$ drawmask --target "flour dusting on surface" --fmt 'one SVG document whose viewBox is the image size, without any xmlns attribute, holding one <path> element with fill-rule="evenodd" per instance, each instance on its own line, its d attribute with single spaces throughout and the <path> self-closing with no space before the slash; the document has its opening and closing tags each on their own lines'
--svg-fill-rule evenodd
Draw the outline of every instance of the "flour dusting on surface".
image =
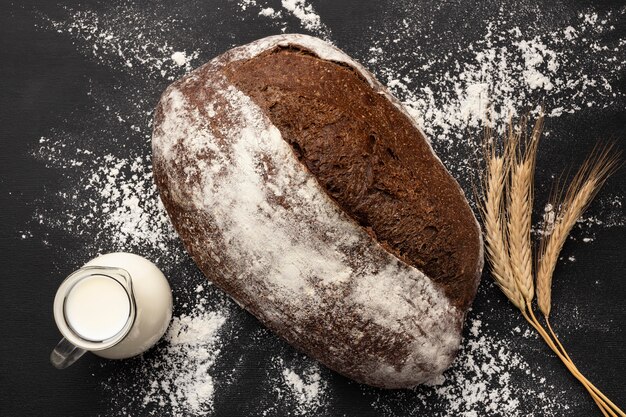
<svg viewBox="0 0 626 417">
<path fill-rule="evenodd" d="M 544 104 L 552 117 L 575 113 L 586 108 L 604 108 L 624 102 L 624 93 L 614 88 L 622 69 L 626 63 L 626 55 L 621 42 L 605 42 L 602 33 L 616 30 L 613 24 L 619 18 L 608 11 L 606 16 L 595 25 L 589 24 L 589 14 L 580 14 L 573 23 L 577 29 L 570 26 L 531 36 L 522 31 L 507 14 L 487 20 L 482 38 L 463 41 L 446 54 L 433 54 L 429 51 L 415 59 L 415 65 L 408 69 L 399 68 L 406 58 L 402 56 L 389 60 L 383 59 L 383 45 L 393 37 L 402 36 L 403 43 L 424 35 L 405 21 L 394 31 L 377 40 L 370 48 L 368 60 L 383 77 L 392 90 L 403 100 L 432 139 L 450 142 L 467 139 L 465 127 L 477 128 L 487 121 L 501 124 L 525 109 L 531 110 L 536 114 L 539 110 L 538 104 L 529 108 L 533 101 Z M 589 56 L 583 57 L 573 51 L 575 46 L 589 50 Z M 568 29 L 579 35 L 569 39 L 562 34 Z M 415 85 L 415 80 L 420 80 L 422 85 Z M 458 59 L 463 55 L 468 57 L 464 60 Z"/>
<path fill-rule="evenodd" d="M 307 4 L 306 0 L 281 0 L 282 7 L 291 13 L 301 21 L 303 27 L 311 31 L 320 31 L 323 27 L 321 20 L 319 15 L 314 12 L 312 4 Z"/>
<path fill-rule="evenodd" d="M 310 410 L 319 406 L 320 390 L 320 385 L 324 383 L 321 379 L 319 372 L 315 369 L 309 370 L 306 374 L 301 376 L 288 367 L 283 370 L 283 378 L 291 394 L 295 399 L 298 405 L 298 411 L 303 414 Z"/>
<path fill-rule="evenodd" d="M 200 415 L 207 414 L 212 408 L 213 397 L 215 388 L 210 373 L 210 369 L 219 353 L 219 349 L 215 341 L 217 333 L 226 319 L 220 312 L 209 312 L 193 316 L 183 315 L 173 319 L 165 339 L 169 346 L 163 353 L 162 369 L 149 382 L 149 388 L 143 399 L 143 404 L 157 403 L 162 406 L 167 396 L 172 405 L 180 405 L 181 411 L 185 411 Z M 175 408 L 173 414 L 178 414 Z M 157 366 L 162 365 L 157 362 Z"/>
<path fill-rule="evenodd" d="M 76 52 L 112 76 L 110 92 L 99 89 L 97 73 L 86 92 L 94 105 L 76 112 L 74 121 L 61 121 L 42 138 L 32 138 L 34 156 L 59 180 L 49 185 L 34 211 L 32 223 L 19 228 L 20 239 L 37 239 L 77 266 L 100 253 L 122 249 L 146 255 L 157 264 L 178 287 L 173 324 L 165 340 L 140 358 L 124 362 L 105 362 L 95 376 L 109 375 L 102 383 L 111 406 L 107 416 L 164 415 L 220 415 L 219 401 L 225 397 L 245 403 L 250 415 L 332 415 L 336 405 L 347 406 L 335 389 L 360 391 L 364 399 L 357 405 L 362 415 L 391 416 L 428 414 L 443 417 L 453 414 L 465 417 L 510 415 L 543 417 L 579 415 L 581 391 L 564 383 L 547 366 L 556 359 L 544 351 L 525 323 L 501 316 L 512 307 L 501 300 L 493 283 L 483 282 L 458 359 L 443 377 L 413 391 L 392 392 L 360 387 L 340 379 L 310 359 L 287 361 L 293 350 L 276 347 L 277 339 L 266 331 L 259 341 L 243 346 L 228 346 L 246 335 L 237 332 L 243 325 L 261 329 L 232 306 L 226 306 L 217 288 L 209 297 L 203 292 L 208 286 L 182 250 L 151 182 L 150 133 L 151 111 L 165 85 L 230 47 L 278 32 L 305 32 L 332 41 L 370 69 L 406 106 L 431 139 L 434 149 L 468 193 L 472 192 L 469 177 L 475 174 L 476 140 L 485 121 L 501 122 L 523 110 L 538 111 L 537 103 L 545 103 L 550 123 L 590 114 L 615 111 L 624 107 L 623 73 L 626 62 L 626 39 L 613 36 L 626 11 L 585 9 L 554 19 L 528 6 L 503 8 L 478 17 L 469 10 L 462 23 L 455 22 L 450 3 L 395 0 L 386 3 L 384 11 L 358 28 L 331 27 L 317 11 L 322 4 L 303 0 L 241 0 L 224 2 L 157 5 L 150 10 L 131 1 L 112 2 L 96 10 L 89 6 L 61 7 L 54 16 L 43 16 L 39 27 L 75 44 Z M 577 226 L 573 236 L 580 242 L 592 245 L 600 231 L 626 225 L 621 194 L 602 195 Z M 227 390 L 248 378 L 241 365 L 253 353 L 265 377 L 264 384 L 243 394 Z M 563 305 L 562 309 L 573 312 L 563 319 L 563 330 L 597 326 L 575 305 Z M 547 146 L 567 147 L 568 133 L 548 131 Z M 342 44 L 348 28 L 358 36 L 358 44 Z M 58 236 L 69 236 L 76 247 L 59 247 Z M 493 331 L 504 320 L 511 332 Z M 230 31 L 244 21 L 244 34 Z M 180 290 L 194 281 L 192 295 Z M 241 357 L 227 357 L 227 352 L 242 350 Z M 213 38 L 219 38 L 220 51 L 215 49 Z"/>
<path fill-rule="evenodd" d="M 280 357 L 274 357 L 272 360 L 274 372 L 280 372 L 279 376 L 271 375 L 273 391 L 277 393 L 281 402 L 292 402 L 295 406 L 293 410 L 295 416 L 307 416 L 316 414 L 324 411 L 328 406 L 328 392 L 327 381 L 322 376 L 320 372 L 320 365 L 314 362 L 304 360 L 300 363 L 296 362 L 291 366 L 286 365 L 284 360 Z M 261 415 L 268 415 L 272 408 L 261 411 Z"/>
<path fill-rule="evenodd" d="M 51 213 L 44 203 L 35 212 L 35 221 L 43 227 L 60 230 L 68 235 L 88 242 L 88 255 L 93 256 L 104 251 L 133 251 L 144 254 L 156 262 L 166 259 L 169 263 L 179 261 L 183 255 L 177 243 L 177 237 L 157 194 L 153 179 L 149 160 L 141 155 L 120 157 L 110 154 L 98 155 L 88 149 L 78 148 L 43 136 L 39 141 L 40 148 L 34 154 L 50 168 L 67 170 L 72 179 L 67 188 L 58 191 L 54 197 L 69 209 L 59 213 Z"/>
<path fill-rule="evenodd" d="M 281 31 L 284 32 L 288 29 L 285 20 L 285 16 L 293 16 L 298 20 L 302 28 L 311 33 L 328 41 L 332 38 L 330 30 L 323 22 L 311 3 L 307 0 L 280 0 L 281 9 L 276 8 L 275 3 L 267 0 L 240 0 L 238 4 L 241 10 L 244 11 L 251 9 L 258 10 L 258 15 L 265 17 L 270 18 L 281 25 Z M 300 32 L 297 30 L 292 30 L 292 32 Z"/>
<path fill-rule="evenodd" d="M 139 74 L 173 80 L 182 73 L 176 67 L 182 67 L 187 71 L 192 69 L 192 62 L 198 57 L 199 51 L 179 51 L 166 39 L 169 33 L 183 23 L 175 18 L 164 21 L 154 21 L 149 14 L 135 7 L 126 4 L 115 7 L 107 13 L 99 13 L 89 10 L 77 10 L 66 8 L 67 17 L 63 20 L 46 19 L 42 26 L 51 28 L 62 34 L 68 34 L 77 40 L 83 52 L 94 57 L 98 61 L 116 69 L 133 74 Z"/>
<path fill-rule="evenodd" d="M 536 359 L 527 358 L 522 354 L 525 350 L 519 347 L 537 338 L 530 330 L 523 331 L 520 327 L 514 327 L 506 338 L 493 333 L 484 322 L 485 316 L 479 313 L 471 316 L 468 325 L 468 333 L 457 359 L 451 368 L 441 377 L 426 386 L 416 388 L 413 392 L 390 394 L 382 393 L 375 395 L 372 404 L 383 417 L 399 415 L 412 415 L 419 410 L 433 417 L 444 417 L 452 415 L 462 417 L 476 417 L 486 415 L 518 417 L 534 416 L 539 417 L 557 417 L 575 405 L 555 400 L 567 393 L 569 388 L 562 388 L 546 377 Z M 414 406 L 415 400 L 428 406 Z M 392 397 L 396 401 L 389 401 Z"/>
<path fill-rule="evenodd" d="M 215 391 L 215 383 L 213 376 L 215 362 L 219 358 L 223 343 L 221 335 L 223 326 L 227 319 L 227 308 L 210 309 L 207 298 L 202 291 L 198 291 L 191 311 L 174 317 L 162 342 L 153 350 L 146 354 L 131 374 L 121 377 L 115 374 L 104 383 L 104 388 L 114 394 L 113 415 L 126 416 L 127 406 L 122 399 L 138 409 L 152 414 L 156 410 L 162 410 L 166 406 L 166 412 L 160 411 L 159 415 L 181 417 L 189 415 L 204 416 L 212 414 Z"/>
</svg>

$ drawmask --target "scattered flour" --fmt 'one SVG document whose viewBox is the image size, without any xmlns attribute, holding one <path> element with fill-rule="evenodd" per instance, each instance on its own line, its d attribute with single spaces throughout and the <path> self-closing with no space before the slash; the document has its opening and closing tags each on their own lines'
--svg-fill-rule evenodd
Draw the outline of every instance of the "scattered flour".
<svg viewBox="0 0 626 417">
<path fill-rule="evenodd" d="M 114 415 L 126 415 L 127 405 L 131 405 L 137 410 L 142 410 L 151 414 L 158 409 L 160 415 L 180 417 L 191 415 L 204 416 L 212 414 L 215 391 L 215 382 L 212 375 L 214 365 L 220 354 L 223 343 L 221 336 L 221 330 L 227 319 L 226 309 L 211 310 L 203 294 L 197 293 L 192 312 L 174 317 L 164 338 L 155 350 L 147 353 L 130 375 L 112 376 L 105 383 L 105 388 L 115 394 L 113 408 Z M 126 394 L 121 400 L 118 396 Z"/>
<path fill-rule="evenodd" d="M 348 51 L 377 75 L 407 107 L 433 141 L 433 146 L 458 179 L 472 172 L 476 146 L 471 140 L 484 122 L 501 122 L 527 108 L 528 103 L 544 103 L 552 118 L 624 105 L 624 90 L 618 87 L 626 61 L 626 40 L 611 37 L 625 12 L 587 10 L 546 30 L 518 22 L 512 12 L 486 16 L 477 35 L 468 32 L 459 38 L 438 29 L 418 11 L 422 3 L 395 0 L 386 5 L 391 10 L 372 26 L 360 49 Z M 113 119 L 111 130 L 104 130 L 99 121 L 77 128 L 66 122 L 40 140 L 33 154 L 60 177 L 59 186 L 48 190 L 36 209 L 30 229 L 18 232 L 22 239 L 40 239 L 46 245 L 57 247 L 50 237 L 63 232 L 77 240 L 78 250 L 67 250 L 65 255 L 79 253 L 77 263 L 104 251 L 123 250 L 140 252 L 176 271 L 180 261 L 188 263 L 152 184 L 149 143 L 149 125 L 142 120 L 151 117 L 152 101 L 124 103 L 126 95 L 156 97 L 165 81 L 176 79 L 198 65 L 207 44 L 197 44 L 187 31 L 188 22 L 165 11 L 149 11 L 128 1 L 96 12 L 85 7 L 59 9 L 64 18 L 43 16 L 40 28 L 72 39 L 78 52 L 117 74 L 131 75 L 138 86 L 129 94 L 121 94 L 129 86 L 120 83 L 111 94 L 88 92 L 94 102 L 94 113 L 106 113 Z M 448 416 L 570 416 L 580 396 L 577 387 L 554 386 L 546 370 L 537 365 L 535 336 L 524 324 L 512 323 L 510 335 L 490 330 L 489 324 L 502 318 L 495 316 L 509 306 L 498 303 L 480 307 L 485 311 L 469 314 L 468 333 L 455 364 L 439 380 L 410 392 L 391 392 L 362 387 L 367 404 L 380 416 L 417 415 Z M 241 320 L 205 294 L 205 284 L 193 286 L 192 300 L 178 299 L 177 308 L 187 307 L 189 311 L 177 313 L 164 341 L 140 358 L 126 362 L 122 373 L 113 361 L 102 364 L 104 369 L 112 367 L 115 372 L 102 384 L 111 394 L 111 415 L 218 415 L 214 404 L 221 385 L 216 370 L 229 339 L 222 334 L 227 325 L 237 328 Z M 325 415 L 340 398 L 331 395 L 330 374 L 310 360 L 293 364 L 278 355 L 267 369 L 269 389 L 263 394 L 276 404 L 262 405 L 257 415 L 272 416 L 279 407 L 286 407 L 288 415 Z M 237 16 L 251 11 L 249 25 L 262 33 L 305 31 L 331 41 L 332 33 L 308 0 L 242 0 L 221 5 Z M 608 196 L 597 201 L 603 219 L 592 213 L 579 222 L 583 241 L 593 239 L 598 229 L 625 225 L 622 196 Z M 490 300 L 497 291 L 492 283 L 486 283 L 478 296 Z M 552 207 L 541 214 L 548 223 L 555 221 Z M 136 138 L 135 144 L 126 148 L 126 135 Z M 571 323 L 581 326 L 576 307 Z M 435 13 L 447 4 L 437 2 Z M 587 51 L 586 57 L 575 52 L 581 48 Z"/>
<path fill-rule="evenodd" d="M 624 196 L 620 195 L 606 195 L 591 203 L 597 207 L 594 213 L 602 213 L 602 215 L 592 214 L 589 209 L 584 213 L 582 217 L 578 222 L 578 226 L 586 233 L 594 233 L 601 229 L 626 226 L 626 217 L 624 214 L 624 206 L 623 204 Z"/>
<path fill-rule="evenodd" d="M 554 417 L 562 415 L 564 411 L 575 405 L 558 400 L 569 389 L 554 385 L 544 377 L 545 373 L 537 363 L 537 358 L 526 358 L 522 352 L 529 352 L 522 346 L 536 339 L 535 334 L 528 330 L 523 333 L 520 327 L 514 328 L 508 338 L 493 332 L 485 326 L 485 317 L 479 313 L 470 318 L 468 325 L 469 331 L 453 366 L 441 377 L 426 386 L 418 387 L 414 391 L 399 393 L 373 392 L 368 388 L 364 388 L 365 393 L 372 393 L 372 406 L 379 411 L 381 416 L 412 415 L 426 415 L 434 417 L 444 417 L 452 415 L 460 417 L 496 416 L 521 417 L 533 416 L 540 417 Z"/>
<path fill-rule="evenodd" d="M 304 0 L 281 0 L 282 7 L 291 13 L 300 20 L 304 28 L 313 31 L 321 29 L 322 26 L 320 16 L 316 14 L 311 5 Z"/>
<path fill-rule="evenodd" d="M 547 203 L 544 207 L 542 217 L 542 222 L 535 230 L 536 233 L 540 235 L 545 235 L 549 236 L 553 232 L 557 218 L 556 217 L 556 208 L 552 203 Z"/>
<path fill-rule="evenodd" d="M 181 414 L 185 411 L 199 415 L 203 415 L 212 409 L 214 390 L 213 380 L 209 372 L 214 363 L 219 351 L 216 345 L 216 335 L 226 319 L 220 312 L 209 312 L 191 316 L 184 315 L 174 318 L 165 339 L 169 346 L 164 350 L 158 373 L 149 383 L 149 389 L 146 393 L 143 400 L 143 404 L 157 403 L 162 406 L 165 396 L 169 397 L 169 402 L 173 407 L 173 415 Z"/>
<path fill-rule="evenodd" d="M 68 209 L 60 213 L 52 213 L 46 204 L 40 204 L 35 215 L 35 221 L 42 226 L 63 232 L 75 238 L 88 242 L 88 256 L 107 251 L 132 251 L 146 255 L 156 262 L 165 259 L 170 263 L 179 261 L 184 255 L 177 242 L 177 237 L 158 196 L 153 180 L 150 162 L 148 157 L 127 155 L 123 158 L 110 154 L 96 155 L 93 151 L 72 146 L 67 142 L 42 137 L 39 141 L 39 149 L 34 153 L 37 158 L 43 160 L 48 167 L 64 170 L 68 178 L 72 178 L 67 188 L 57 191 L 56 198 Z"/>
<path fill-rule="evenodd" d="M 264 8 L 259 11 L 259 15 L 262 16 L 273 18 L 280 18 L 282 15 L 280 11 L 276 11 L 272 8 L 270 7 L 266 7 L 268 8 Z"/>
<path fill-rule="evenodd" d="M 319 400 L 320 378 L 319 372 L 307 376 L 308 382 L 306 382 L 297 374 L 292 370 L 287 368 L 283 370 L 283 376 L 287 385 L 298 403 L 299 409 L 304 410 L 311 407 L 311 405 L 317 403 Z"/>
<path fill-rule="evenodd" d="M 281 0 L 280 3 L 283 9 L 282 11 L 269 6 L 270 1 L 262 0 L 241 0 L 239 3 L 240 10 L 244 11 L 254 7 L 259 10 L 258 15 L 276 20 L 283 20 L 284 16 L 282 12 L 285 11 L 287 15 L 290 15 L 298 19 L 302 28 L 314 35 L 324 39 L 329 42 L 332 37 L 330 29 L 322 22 L 321 18 L 307 0 Z M 287 30 L 286 24 L 282 24 L 282 33 Z"/>
<path fill-rule="evenodd" d="M 124 3 L 106 12 L 96 12 L 89 10 L 76 10 L 65 7 L 66 18 L 62 20 L 50 19 L 46 18 L 41 26 L 51 28 L 62 34 L 66 34 L 79 41 L 78 47 L 86 54 L 92 55 L 96 60 L 118 70 L 122 70 L 131 74 L 173 80 L 182 74 L 180 67 L 187 73 L 195 66 L 199 51 L 179 51 L 167 39 L 169 34 L 183 23 L 175 18 L 164 21 L 154 21 L 149 13 Z"/>
<path fill-rule="evenodd" d="M 487 22 L 482 39 L 459 44 L 454 52 L 435 56 L 425 55 L 420 66 L 420 57 L 409 72 L 399 77 L 398 62 L 382 62 L 381 46 L 389 42 L 384 36 L 371 47 L 368 61 L 381 73 L 390 87 L 404 102 L 429 136 L 435 141 L 459 142 L 468 140 L 467 128 L 479 129 L 485 122 L 500 125 L 526 108 L 536 114 L 541 107 L 528 109 L 529 102 L 543 102 L 552 117 L 574 113 L 586 107 L 604 108 L 623 101 L 623 94 L 613 88 L 626 61 L 624 49 L 602 44 L 596 28 L 585 23 L 587 15 L 583 15 L 578 22 L 572 22 L 578 29 L 569 26 L 545 34 L 528 37 L 506 16 Z M 387 36 L 405 36 L 411 38 L 420 35 L 412 32 L 414 26 L 408 26 L 399 32 Z M 582 60 L 574 47 L 589 49 L 589 55 Z M 607 20 L 603 20 L 602 30 L 613 31 Z M 563 35 L 579 32 L 581 39 Z M 468 59 L 460 62 L 463 51 L 467 51 Z M 588 67 L 597 63 L 597 69 L 593 71 Z M 414 80 L 420 80 L 421 86 L 416 86 Z"/>
<path fill-rule="evenodd" d="M 261 416 L 272 416 L 279 415 L 302 416 L 327 415 L 330 405 L 330 392 L 327 379 L 318 363 L 303 355 L 299 354 L 295 356 L 289 355 L 271 357 L 271 366 L 268 370 L 267 380 L 269 391 L 276 397 L 261 405 L 251 413 Z"/>
<path fill-rule="evenodd" d="M 286 388 L 282 391 L 296 401 L 296 415 L 309 415 L 323 406 L 326 389 L 326 381 L 321 379 L 318 365 L 314 364 L 299 374 L 292 369 L 285 367 L 282 371 L 282 375 Z"/>
<path fill-rule="evenodd" d="M 563 33 L 567 40 L 570 41 L 577 37 L 576 33 L 577 33 L 575 29 L 571 26 L 567 26 L 563 31 Z"/>
<path fill-rule="evenodd" d="M 186 55 L 184 52 L 176 51 L 178 52 L 173 53 L 171 57 L 172 60 L 179 66 L 184 66 L 187 62 L 188 60 Z"/>
</svg>

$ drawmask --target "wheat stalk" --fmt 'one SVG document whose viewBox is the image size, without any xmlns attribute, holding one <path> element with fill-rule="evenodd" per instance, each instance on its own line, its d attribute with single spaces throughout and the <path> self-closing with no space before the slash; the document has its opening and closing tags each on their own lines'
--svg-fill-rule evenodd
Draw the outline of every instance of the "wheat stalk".
<svg viewBox="0 0 626 417">
<path fill-rule="evenodd" d="M 529 140 L 526 134 L 525 120 L 515 129 L 510 122 L 508 128 L 508 137 L 502 155 L 498 155 L 490 129 L 485 131 L 486 166 L 482 178 L 481 212 L 485 228 L 485 240 L 487 257 L 492 267 L 492 273 L 497 284 L 510 301 L 520 310 L 522 315 L 539 334 L 572 374 L 586 389 L 605 417 L 626 417 L 622 411 L 580 373 L 553 331 L 549 319 L 552 275 L 561 249 L 571 229 L 591 200 L 610 175 L 617 169 L 619 156 L 612 152 L 612 147 L 597 148 L 583 165 L 565 194 L 564 202 L 559 205 L 559 218 L 550 237 L 542 239 L 540 250 L 540 260 L 537 266 L 537 295 L 539 307 L 544 314 L 549 334 L 536 318 L 532 304 L 534 290 L 531 239 L 530 235 L 533 195 L 533 185 L 537 148 L 543 125 L 543 116 L 539 116 Z"/>
<path fill-rule="evenodd" d="M 551 333 L 556 340 L 556 344 L 536 318 L 533 312 L 532 307 L 526 312 L 522 312 L 523 316 L 529 323 L 539 334 L 550 348 L 559 358 L 575 378 L 583 385 L 599 408 L 603 415 L 608 417 L 608 413 L 613 417 L 617 417 L 616 410 L 621 417 L 626 417 L 626 414 L 622 411 L 613 403 L 598 389 L 586 379 L 573 363 L 556 337 L 553 332 Z"/>
<path fill-rule="evenodd" d="M 537 302 L 540 310 L 547 319 L 551 311 L 551 290 L 553 273 L 561 250 L 570 232 L 600 188 L 619 166 L 620 153 L 613 151 L 613 145 L 607 145 L 595 149 L 585 161 L 575 176 L 567 190 L 563 201 L 559 206 L 553 196 L 554 203 L 557 208 L 556 221 L 550 234 L 542 236 L 538 258 L 537 279 Z"/>
</svg>

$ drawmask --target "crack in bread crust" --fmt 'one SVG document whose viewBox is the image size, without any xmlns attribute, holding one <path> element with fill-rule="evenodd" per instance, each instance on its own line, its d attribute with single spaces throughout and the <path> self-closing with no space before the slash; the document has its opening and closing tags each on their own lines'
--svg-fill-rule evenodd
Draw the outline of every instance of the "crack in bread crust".
<svg viewBox="0 0 626 417">
<path fill-rule="evenodd" d="M 423 271 L 442 287 L 453 303 L 462 309 L 467 309 L 473 300 L 477 286 L 476 264 L 480 262 L 482 244 L 479 229 L 469 206 L 461 193 L 456 192 L 456 183 L 439 163 L 425 140 L 403 113 L 398 112 L 386 97 L 375 92 L 359 72 L 347 64 L 323 60 L 304 48 L 280 46 L 243 61 L 234 61 L 225 66 L 224 71 L 229 80 L 259 105 L 326 191 L 345 211 L 399 258 Z"/>
</svg>

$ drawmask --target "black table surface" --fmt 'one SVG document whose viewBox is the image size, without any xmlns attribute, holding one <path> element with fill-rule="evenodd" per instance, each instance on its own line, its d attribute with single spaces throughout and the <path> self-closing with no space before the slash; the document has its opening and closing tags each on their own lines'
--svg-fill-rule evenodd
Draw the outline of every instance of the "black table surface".
<svg viewBox="0 0 626 417">
<path fill-rule="evenodd" d="M 61 132 L 101 132 L 100 147 L 109 149 L 124 138 L 126 146 L 149 156 L 150 142 L 115 128 L 100 126 L 90 91 L 117 91 L 121 104 L 123 94 L 140 95 L 150 109 L 171 80 L 155 77 L 138 78 L 119 71 L 90 54 L 76 38 L 46 26 L 45 22 L 68 19 L 68 10 L 114 15 L 129 7 L 146 15 L 145 27 L 176 18 L 185 30 L 170 35 L 180 47 L 201 51 L 192 61 L 194 67 L 235 45 L 285 30 L 323 35 L 300 25 L 298 20 L 284 12 L 279 22 L 257 18 L 260 3 L 281 10 L 281 2 L 229 1 L 90 1 L 59 4 L 52 1 L 2 1 L 0 8 L 0 246 L 2 250 L 0 258 L 0 416 L 38 416 L 145 415 L 144 408 L 124 408 L 124 399 L 114 402 L 102 383 L 114 374 L 120 376 L 117 389 L 123 389 L 124 373 L 130 373 L 137 362 L 107 362 L 89 354 L 67 371 L 56 371 L 48 362 L 49 352 L 60 337 L 52 318 L 51 305 L 57 287 L 64 276 L 96 254 L 83 236 L 72 236 L 57 228 L 45 228 L 34 219 L 43 204 L 46 210 L 72 210 L 58 199 L 45 198 L 67 188 L 71 178 L 62 174 L 62 170 L 34 157 L 41 137 L 49 137 Z M 609 181 L 598 197 L 611 196 L 618 202 L 612 206 L 613 226 L 594 224 L 576 229 L 564 249 L 563 259 L 576 259 L 558 267 L 554 285 L 558 306 L 553 322 L 562 324 L 559 332 L 582 371 L 618 404 L 626 408 L 626 290 L 624 250 L 626 243 L 623 202 L 626 186 L 626 176 L 623 169 Z M 539 32 L 567 26 L 568 19 L 591 10 L 614 19 L 613 39 L 626 39 L 623 1 L 448 1 L 424 0 L 418 9 L 408 1 L 349 0 L 321 0 L 311 2 L 327 31 L 326 36 L 339 47 L 360 58 L 381 31 L 372 30 L 384 19 L 418 25 L 431 20 L 428 12 L 453 36 L 483 33 L 487 19 L 505 10 L 521 28 Z M 611 83 L 617 98 L 610 103 L 548 119 L 549 144 L 539 150 L 537 199 L 545 199 L 554 177 L 568 167 L 580 163 L 599 138 L 613 139 L 621 149 L 626 138 L 625 63 L 622 55 Z M 529 364 L 541 364 L 534 376 L 519 375 L 513 384 L 528 385 L 536 378 L 547 377 L 561 395 L 553 400 L 567 405 L 558 412 L 563 416 L 600 415 L 591 400 L 537 337 L 522 338 L 509 330 L 513 327 L 528 328 L 485 274 L 470 317 L 480 317 L 492 333 L 510 341 L 509 347 L 518 349 Z M 415 400 L 411 391 L 396 393 L 364 388 L 325 369 L 323 374 L 333 393 L 328 405 L 314 415 L 376 416 L 381 415 L 431 415 L 433 396 Z M 247 351 L 244 363 L 235 348 L 215 366 L 226 369 L 241 366 L 238 378 L 223 394 L 216 394 L 213 416 L 255 415 L 255 406 L 263 397 L 264 368 L 275 349 L 287 356 L 297 354 L 276 337 L 266 333 L 262 343 Z M 175 291 L 202 282 L 203 278 L 190 259 L 185 258 L 167 275 Z M 240 311 L 236 323 L 240 335 L 258 333 L 261 326 L 252 316 Z M 389 61 L 401 49 L 420 39 L 405 39 L 380 45 Z M 544 415 L 534 406 L 544 399 L 519 397 L 519 410 L 534 410 L 532 415 Z M 588 213 L 602 220 L 607 206 L 595 201 Z M 295 414 L 288 404 L 266 415 Z M 477 407 L 478 415 L 502 415 L 500 411 Z M 111 244 L 105 241 L 96 249 L 129 249 Z M 444 162 L 453 164 L 455 156 L 442 149 Z M 383 76 L 375 62 L 364 64 L 378 76 Z M 120 104 L 123 113 L 132 114 L 140 110 Z M 425 44 L 430 53 L 439 47 L 436 40 Z M 177 297 L 175 310 L 182 308 L 184 296 Z M 171 415 L 166 404 L 156 415 Z M 583 237 L 592 234 L 593 242 L 583 242 Z M 581 58 L 589 52 L 581 48 Z M 168 262 L 161 257 L 159 267 Z M 447 415 L 441 409 L 435 415 Z"/>
</svg>

